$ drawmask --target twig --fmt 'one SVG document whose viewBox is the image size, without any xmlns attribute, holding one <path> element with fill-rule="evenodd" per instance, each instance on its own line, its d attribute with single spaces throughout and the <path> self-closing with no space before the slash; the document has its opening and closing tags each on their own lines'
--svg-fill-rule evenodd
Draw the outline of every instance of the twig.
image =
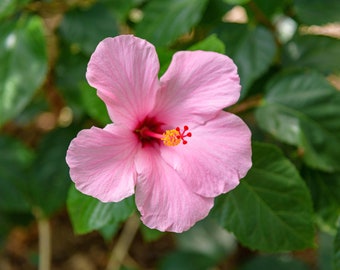
<svg viewBox="0 0 340 270">
<path fill-rule="evenodd" d="M 127 221 L 115 246 L 112 251 L 106 270 L 119 270 L 125 258 L 126 257 L 131 244 L 138 230 L 140 223 L 139 219 L 136 214 L 133 214 Z"/>
<path fill-rule="evenodd" d="M 237 114 L 244 112 L 257 107 L 261 104 L 262 100 L 263 97 L 261 95 L 257 95 L 245 100 L 244 101 L 233 106 L 227 109 L 227 111 L 232 113 Z"/>
</svg>

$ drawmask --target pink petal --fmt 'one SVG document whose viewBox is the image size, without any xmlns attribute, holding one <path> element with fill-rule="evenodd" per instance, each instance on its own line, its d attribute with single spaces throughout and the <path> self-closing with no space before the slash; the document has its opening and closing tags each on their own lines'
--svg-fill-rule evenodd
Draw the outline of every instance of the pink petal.
<svg viewBox="0 0 340 270">
<path fill-rule="evenodd" d="M 117 202 L 133 194 L 134 190 L 136 174 L 134 167 L 134 157 L 138 147 L 138 142 L 133 133 L 111 125 L 104 129 L 94 128 L 80 131 L 75 139 L 73 139 L 67 152 L 66 160 L 70 168 L 70 174 L 71 178 L 75 183 L 77 189 L 83 193 L 94 197 L 104 202 Z"/>
<path fill-rule="evenodd" d="M 139 153 L 136 164 L 138 175 L 139 173 L 136 188 L 136 204 L 141 214 L 143 223 L 150 228 L 155 228 L 161 231 L 183 232 L 191 227 L 198 221 L 206 217 L 213 205 L 213 199 L 200 196 L 194 193 L 189 186 L 187 186 L 184 180 L 180 178 L 176 171 L 163 161 L 157 149 L 153 148 L 149 146 Z"/>
<path fill-rule="evenodd" d="M 239 98 L 241 86 L 236 66 L 230 58 L 224 55 L 212 52 L 198 51 L 186 51 L 184 52 L 178 52 L 174 55 L 171 63 L 167 71 L 161 78 L 162 89 L 159 92 L 156 111 L 160 116 L 171 124 L 182 120 L 183 121 L 195 120 L 198 116 L 215 114 L 220 110 L 235 103 Z"/>
<path fill-rule="evenodd" d="M 204 125 L 195 127 L 191 129 L 192 137 L 187 138 L 187 144 L 183 144 L 173 147 L 162 147 L 162 156 L 170 166 L 174 168 L 190 189 L 200 195 L 208 197 L 214 197 L 227 192 L 234 188 L 239 184 L 239 180 L 244 177 L 252 165 L 251 156 L 251 134 L 249 129 L 245 123 L 235 115 L 221 111 L 216 118 L 209 121 Z"/>
<path fill-rule="evenodd" d="M 107 38 L 100 42 L 95 51 L 92 55 L 87 68 L 86 76 L 90 85 L 97 89 L 98 96 L 106 103 L 111 119 L 117 123 L 123 123 L 132 128 L 136 127 L 137 123 L 144 119 L 147 114 L 154 106 L 156 92 L 159 87 L 158 75 L 159 67 L 159 61 L 154 46 L 146 41 L 131 35 L 123 35 L 112 38 Z"/>
</svg>

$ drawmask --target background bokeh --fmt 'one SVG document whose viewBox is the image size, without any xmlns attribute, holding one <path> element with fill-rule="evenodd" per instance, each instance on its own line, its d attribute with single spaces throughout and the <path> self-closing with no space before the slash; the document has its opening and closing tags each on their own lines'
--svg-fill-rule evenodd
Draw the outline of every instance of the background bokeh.
<svg viewBox="0 0 340 270">
<path fill-rule="evenodd" d="M 340 1 L 334 0 L 43 0 L 1 0 L 0 5 L 0 269 L 132 269 L 149 269 L 308 270 L 340 270 L 340 91 Z M 180 50 L 207 50 L 229 55 L 238 66 L 242 87 L 241 98 L 237 104 L 226 110 L 239 115 L 251 128 L 253 136 L 253 167 L 235 190 L 216 199 L 215 206 L 208 217 L 183 234 L 163 233 L 149 229 L 140 223 L 133 196 L 119 203 L 105 204 L 78 192 L 70 179 L 65 157 L 69 143 L 81 129 L 93 126 L 103 127 L 110 122 L 105 106 L 85 79 L 86 67 L 91 54 L 102 39 L 129 33 L 145 39 L 156 46 L 161 66 L 160 77 L 166 70 L 174 53 Z"/>
</svg>

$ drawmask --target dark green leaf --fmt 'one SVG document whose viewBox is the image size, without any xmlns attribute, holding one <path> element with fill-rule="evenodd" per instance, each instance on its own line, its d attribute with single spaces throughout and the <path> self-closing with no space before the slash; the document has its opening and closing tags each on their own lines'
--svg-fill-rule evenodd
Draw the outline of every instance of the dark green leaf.
<svg viewBox="0 0 340 270">
<path fill-rule="evenodd" d="M 237 239 L 243 244 L 253 249 L 268 251 L 291 250 L 295 250 L 313 246 L 313 241 L 314 235 L 312 205 L 309 192 L 298 172 L 290 161 L 283 156 L 279 149 L 273 146 L 265 144 L 253 143 L 253 166 L 246 177 L 241 182 L 237 188 L 225 195 L 221 196 L 216 199 L 216 204 L 212 212 L 213 217 L 216 217 L 222 226 L 234 233 Z"/>
<path fill-rule="evenodd" d="M 303 23 L 311 25 L 316 25 L 314 24 L 320 25 L 325 24 L 331 22 L 340 22 L 340 1 L 336 0 L 294 0 L 294 6 L 298 17 Z"/>
<path fill-rule="evenodd" d="M 136 27 L 136 35 L 146 39 L 156 46 L 161 46 L 168 45 L 175 40 L 181 35 L 189 32 L 194 25 L 199 22 L 204 11 L 204 9 L 208 1 L 206 0 L 151 0 L 146 6 L 144 10 L 143 9 L 144 15 L 143 19 Z"/>
<path fill-rule="evenodd" d="M 31 99 L 37 89 L 42 84 L 47 72 L 47 59 L 43 29 L 43 25 L 42 20 L 38 17 L 34 16 L 32 17 L 21 17 L 19 20 L 7 21 L 0 24 L 0 114 L 0 125 L 19 114 Z"/>
<path fill-rule="evenodd" d="M 106 7 L 100 4 L 97 4 L 88 9 L 74 9 L 65 14 L 62 22 L 60 26 L 60 33 L 63 39 L 67 41 L 73 48 L 78 49 L 88 55 L 89 55 L 93 52 L 100 41 L 105 38 L 115 36 L 118 34 L 118 29 L 115 17 L 108 11 Z"/>
<path fill-rule="evenodd" d="M 303 175 L 311 192 L 315 210 L 317 215 L 317 220 L 322 229 L 326 231 L 333 232 L 335 231 L 337 226 L 337 222 L 340 216 L 340 177 L 339 173 L 330 174 L 308 169 L 303 170 Z"/>
<path fill-rule="evenodd" d="M 224 0 L 224 2 L 225 2 L 232 5 L 242 5 L 247 3 L 251 0 Z"/>
<path fill-rule="evenodd" d="M 191 46 L 188 50 L 193 50 L 191 51 L 198 50 L 211 51 L 223 54 L 225 54 L 225 46 L 223 42 L 217 38 L 216 34 L 212 34 L 205 39 Z"/>
<path fill-rule="evenodd" d="M 73 112 L 77 118 L 84 113 L 83 103 L 81 91 L 81 85 L 85 79 L 86 69 L 89 58 L 83 54 L 78 51 L 72 51 L 70 47 L 65 45 L 60 47 L 60 56 L 56 64 L 56 83 L 61 93 L 66 100 L 68 105 L 72 108 Z"/>
<path fill-rule="evenodd" d="M 278 139 L 282 141 L 299 147 L 299 151 L 307 164 L 312 167 L 331 172 L 340 169 L 340 150 L 340 121 L 340 92 L 330 85 L 321 75 L 311 72 L 292 72 L 288 73 L 284 73 L 274 78 L 267 86 L 267 93 L 263 105 L 257 110 L 256 115 L 259 126 L 270 133 Z"/>
<path fill-rule="evenodd" d="M 282 61 L 283 65 L 287 67 L 296 67 L 309 68 L 317 70 L 325 74 L 334 73 L 340 73 L 340 40 L 333 38 L 324 36 L 308 35 L 296 35 L 289 43 L 285 44 L 283 52 Z"/>
<path fill-rule="evenodd" d="M 100 2 L 104 3 L 115 15 L 121 22 L 125 22 L 132 8 L 133 8 L 144 1 L 142 0 L 113 0 L 115 1 L 109 0 L 100 0 Z"/>
<path fill-rule="evenodd" d="M 273 269 L 278 270 L 308 270 L 309 268 L 304 264 L 302 262 L 292 258 L 288 256 L 259 256 L 246 263 L 241 269 L 242 270 L 269 270 Z"/>
<path fill-rule="evenodd" d="M 0 211 L 13 212 L 26 212 L 30 209 L 24 194 L 25 190 L 27 191 L 28 187 L 27 182 L 28 184 L 29 179 L 26 172 L 32 160 L 32 155 L 27 148 L 18 141 L 5 137 L 0 137 L 0 147 L 1 151 L 0 160 Z"/>
<path fill-rule="evenodd" d="M 260 26 L 253 29 L 248 28 L 247 25 L 237 24 L 229 24 L 223 23 L 217 30 L 218 36 L 225 44 L 226 50 L 226 54 L 230 56 L 238 67 L 238 71 L 240 76 L 242 88 L 241 97 L 244 97 L 249 89 L 253 82 L 267 71 L 273 62 L 276 51 L 276 46 L 275 41 L 271 33 L 265 28 Z"/>
<path fill-rule="evenodd" d="M 212 269 L 215 264 L 215 261 L 209 257 L 203 254 L 193 252 L 177 251 L 178 252 L 174 252 L 169 255 L 165 256 L 165 258 L 161 261 L 159 269 L 162 270 L 174 270 L 172 269 L 181 270 L 203 270 Z"/>
<path fill-rule="evenodd" d="M 92 197 L 83 194 L 76 190 L 74 186 L 70 187 L 67 203 L 68 210 L 75 232 L 80 234 L 89 232 L 103 227 L 106 225 L 119 223 L 126 220 L 131 214 L 135 210 L 134 197 L 132 196 L 121 201 L 117 203 L 104 203 Z"/>
<path fill-rule="evenodd" d="M 339 225 L 338 229 L 334 242 L 334 270 L 339 269 L 340 269 L 340 227 Z"/>
<path fill-rule="evenodd" d="M 51 132 L 44 137 L 37 151 L 37 157 L 32 167 L 31 173 L 30 186 L 30 198 L 34 206 L 39 208 L 43 213 L 45 215 L 50 215 L 66 203 L 67 192 L 71 182 L 69 175 L 69 170 L 65 160 L 66 152 L 69 144 L 76 132 L 71 128 L 66 128 L 64 129 L 59 129 Z"/>
</svg>

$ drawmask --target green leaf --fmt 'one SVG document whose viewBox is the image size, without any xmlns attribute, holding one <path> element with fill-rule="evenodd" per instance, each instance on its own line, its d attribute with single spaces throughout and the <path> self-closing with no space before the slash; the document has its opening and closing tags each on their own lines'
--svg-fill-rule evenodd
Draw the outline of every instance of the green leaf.
<svg viewBox="0 0 340 270">
<path fill-rule="evenodd" d="M 68 196 L 67 203 L 68 210 L 72 223 L 74 229 L 76 233 L 81 234 L 90 232 L 94 230 L 99 229 L 109 224 L 114 224 L 119 223 L 126 220 L 131 214 L 135 210 L 134 197 L 132 196 L 121 201 L 117 203 L 104 203 L 92 197 L 83 194 L 76 190 L 74 186 L 71 186 Z"/>
<path fill-rule="evenodd" d="M 223 1 L 231 5 L 242 5 L 247 3 L 251 1 L 249 0 L 225 0 Z"/>
<path fill-rule="evenodd" d="M 340 227 L 339 225 L 337 232 L 336 237 L 335 235 L 334 246 L 334 261 L 333 259 L 334 266 L 334 270 L 339 269 L 340 269 Z"/>
<path fill-rule="evenodd" d="M 141 229 L 141 231 L 143 238 L 144 241 L 149 242 L 157 240 L 163 236 L 164 236 L 165 233 L 157 230 L 155 229 L 151 229 L 144 225 L 142 225 L 140 229 Z"/>
<path fill-rule="evenodd" d="M 100 41 L 105 38 L 115 36 L 118 34 L 118 28 L 116 19 L 107 9 L 104 5 L 98 4 L 86 9 L 80 9 L 78 8 L 71 10 L 65 14 L 59 29 L 61 37 L 69 43 L 74 49 L 78 49 L 88 55 L 89 55 L 93 52 Z"/>
<path fill-rule="evenodd" d="M 84 81 L 80 86 L 82 96 L 83 100 L 83 104 L 86 111 L 90 116 L 101 124 L 104 125 L 108 124 L 112 122 L 109 117 L 107 109 L 104 103 L 96 94 L 96 90 L 89 86 L 87 82 Z"/>
<path fill-rule="evenodd" d="M 36 16 L 30 17 L 22 17 L 18 20 L 8 21 L 0 23 L 0 67 L 0 126 L 10 119 L 18 115 L 30 101 L 35 92 L 42 84 L 47 72 L 47 59 L 42 20 Z"/>
<path fill-rule="evenodd" d="M 20 8 L 22 7 L 30 1 L 31 0 L 2 0 L 0 3 L 0 20 L 14 13 Z"/>
<path fill-rule="evenodd" d="M 80 87 L 85 79 L 86 69 L 89 58 L 80 52 L 72 50 L 69 46 L 65 46 L 65 44 L 61 44 L 64 45 L 60 47 L 60 56 L 56 64 L 56 83 L 61 93 L 66 100 L 67 101 L 67 105 L 71 107 L 74 114 L 75 114 L 75 118 L 79 118 L 84 112 L 82 94 L 81 88 Z"/>
<path fill-rule="evenodd" d="M 211 51 L 223 54 L 225 54 L 225 47 L 224 43 L 220 40 L 218 38 L 216 34 L 212 34 L 203 40 L 191 46 L 188 50 L 195 51 L 193 50 L 198 50 Z"/>
<path fill-rule="evenodd" d="M 340 117 L 340 92 L 330 85 L 322 76 L 317 73 L 311 72 L 291 72 L 287 73 L 283 73 L 273 79 L 266 87 L 267 91 L 263 104 L 256 112 L 256 116 L 259 126 L 283 142 L 297 146 L 303 159 L 309 166 L 330 172 L 340 169 L 340 150 L 340 125 L 339 121 Z"/>
<path fill-rule="evenodd" d="M 312 204 L 308 190 L 295 167 L 283 155 L 278 148 L 267 144 L 253 143 L 253 167 L 235 190 L 221 196 L 216 199 L 215 206 L 212 211 L 212 216 L 217 218 L 220 224 L 228 230 L 234 233 L 237 239 L 243 244 L 253 249 L 275 252 L 276 251 L 295 250 L 302 249 L 313 246 L 313 240 L 314 236 Z"/>
<path fill-rule="evenodd" d="M 241 94 L 241 98 L 245 96 L 253 82 L 266 72 L 273 62 L 276 51 L 276 46 L 275 41 L 271 33 L 266 28 L 259 26 L 252 29 L 248 28 L 247 25 L 237 24 L 230 24 L 224 23 L 216 29 L 218 36 L 225 44 L 226 50 L 226 54 L 230 56 L 238 67 L 238 71 L 240 76 L 242 88 Z"/>
<path fill-rule="evenodd" d="M 303 23 L 311 25 L 316 25 L 314 24 L 320 25 L 332 22 L 340 22 L 340 1 L 336 0 L 294 0 L 294 6 L 298 17 Z"/>
<path fill-rule="evenodd" d="M 29 179 L 27 177 L 27 170 L 32 161 L 33 155 L 22 143 L 13 139 L 5 137 L 0 137 L 0 147 L 1 151 L 0 160 L 0 211 L 9 212 L 28 212 L 30 208 L 25 195 L 24 192 L 27 188 L 27 183 Z"/>
<path fill-rule="evenodd" d="M 288 256 L 258 256 L 246 263 L 241 269 L 242 270 L 265 270 L 269 269 L 282 270 L 308 270 L 309 268 L 303 263 L 302 262 L 292 258 Z"/>
<path fill-rule="evenodd" d="M 174 270 L 172 269 L 181 270 L 202 270 L 213 269 L 213 267 L 216 264 L 214 260 L 207 256 L 206 255 L 194 252 L 180 251 L 176 251 L 164 257 L 160 263 L 160 267 L 157 269 L 164 270 Z"/>
<path fill-rule="evenodd" d="M 144 10 L 143 9 L 144 15 L 143 19 L 136 27 L 136 35 L 146 39 L 156 46 L 163 46 L 168 45 L 177 39 L 181 35 L 189 32 L 192 27 L 201 19 L 205 7 L 208 1 L 206 0 L 151 0 L 146 6 Z"/>
<path fill-rule="evenodd" d="M 32 204 L 42 210 L 43 214 L 47 216 L 51 215 L 66 203 L 67 192 L 71 183 L 69 176 L 69 170 L 65 160 L 66 151 L 71 140 L 75 135 L 75 131 L 71 126 L 70 128 L 58 129 L 51 132 L 44 137 L 39 146 L 37 152 L 37 157 L 32 166 L 29 184 L 30 186 L 30 199 Z"/>
<path fill-rule="evenodd" d="M 285 44 L 282 57 L 282 64 L 286 67 L 294 67 L 309 68 L 317 70 L 325 74 L 336 73 L 340 74 L 340 40 L 333 38 L 324 36 L 308 35 L 296 35 L 291 41 Z"/>
<path fill-rule="evenodd" d="M 303 175 L 305 180 L 311 192 L 312 197 L 314 206 L 317 216 L 317 220 L 322 230 L 332 233 L 336 232 L 337 222 L 340 216 L 340 177 L 339 173 L 330 174 L 308 169 L 303 169 Z"/>
</svg>

